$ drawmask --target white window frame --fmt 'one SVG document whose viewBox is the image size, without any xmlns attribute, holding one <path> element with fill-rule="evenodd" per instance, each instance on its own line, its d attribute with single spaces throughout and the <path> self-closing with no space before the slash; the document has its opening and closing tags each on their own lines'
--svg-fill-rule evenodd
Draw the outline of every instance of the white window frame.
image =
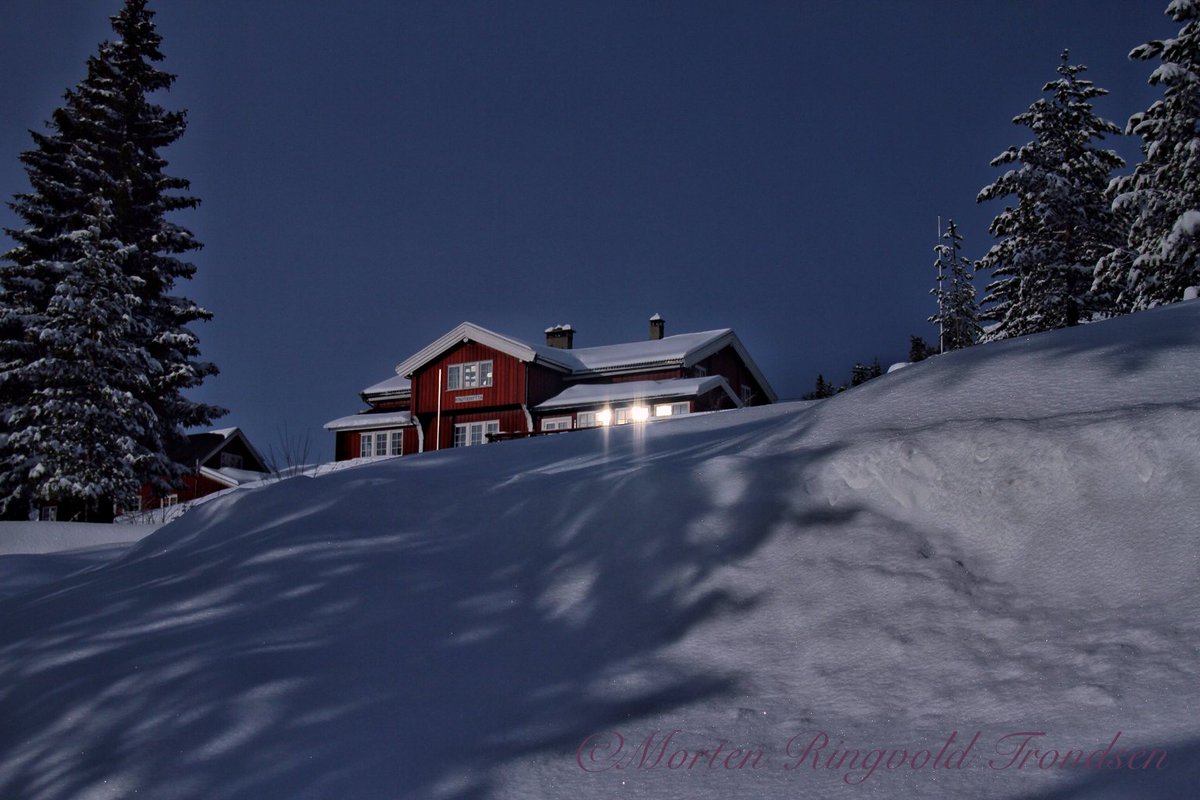
<svg viewBox="0 0 1200 800">
<path fill-rule="evenodd" d="M 707 368 L 701 365 L 695 365 L 693 368 L 693 377 L 705 377 L 709 374 Z"/>
<path fill-rule="evenodd" d="M 600 423 L 597 417 L 597 411 L 577 412 L 575 426 L 577 428 L 582 428 L 599 427 Z"/>
<path fill-rule="evenodd" d="M 488 420 L 478 422 L 456 423 L 453 430 L 452 447 L 467 447 L 488 443 L 487 434 L 500 433 L 499 420 Z"/>
<path fill-rule="evenodd" d="M 57 505 L 40 506 L 38 515 L 39 521 L 57 521 Z"/>
<path fill-rule="evenodd" d="M 632 406 L 613 408 L 612 425 L 622 425 L 632 423 Z"/>
<path fill-rule="evenodd" d="M 572 418 L 569 416 L 562 416 L 558 417 L 552 417 L 541 419 L 541 431 L 553 431 L 570 430 L 572 427 Z"/>
<path fill-rule="evenodd" d="M 740 388 L 742 404 L 747 404 L 751 402 L 753 395 L 753 390 L 748 384 L 742 384 Z"/>
<path fill-rule="evenodd" d="M 403 429 L 385 429 L 381 430 L 360 432 L 360 443 L 359 458 L 372 457 L 397 456 L 403 455 Z M 379 452 L 381 443 L 383 452 Z"/>
<path fill-rule="evenodd" d="M 178 494 L 174 493 L 165 496 L 162 501 L 161 506 L 164 508 L 175 506 L 179 503 L 179 499 Z"/>
<path fill-rule="evenodd" d="M 446 391 L 456 391 L 466 389 L 475 389 L 494 386 L 493 360 L 482 360 L 473 362 L 465 362 L 449 365 L 447 369 L 447 376 Z"/>
</svg>

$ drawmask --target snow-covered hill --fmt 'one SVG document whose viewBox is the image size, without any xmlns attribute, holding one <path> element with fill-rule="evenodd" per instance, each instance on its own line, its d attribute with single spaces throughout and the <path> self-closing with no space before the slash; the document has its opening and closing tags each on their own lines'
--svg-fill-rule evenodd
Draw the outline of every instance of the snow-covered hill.
<svg viewBox="0 0 1200 800">
<path fill-rule="evenodd" d="M 784 405 L 404 458 L 276 484 L 208 503 L 147 538 L 109 565 L 0 603 L 0 798 L 412 798 L 1184 797 L 1200 778 L 1200 305 L 1192 302 L 1090 326 L 956 352 L 898 371 L 819 404 Z"/>
</svg>

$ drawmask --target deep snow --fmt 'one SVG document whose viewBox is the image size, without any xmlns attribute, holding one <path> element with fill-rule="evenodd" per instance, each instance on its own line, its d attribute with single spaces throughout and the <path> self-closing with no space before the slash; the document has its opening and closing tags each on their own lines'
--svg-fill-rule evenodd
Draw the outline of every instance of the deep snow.
<svg viewBox="0 0 1200 800">
<path fill-rule="evenodd" d="M 1094 325 L 949 353 L 882 377 L 822 403 L 773 406 L 387 460 L 238 492 L 197 507 L 109 564 L 0 602 L 0 798 L 408 798 L 1184 797 L 1200 778 L 1200 494 L 1200 303 L 1191 302 Z M 1148 770 L 1042 767 L 1050 753 L 1102 751 L 1119 731 L 1117 749 L 1157 749 L 1166 759 Z M 912 767 L 923 748 L 936 756 L 950 735 L 961 768 Z M 1023 732 L 1046 732 L 1026 745 L 1040 752 L 1023 766 L 1001 769 Z M 868 766 L 879 749 L 906 751 L 899 767 Z M 827 767 L 834 749 L 863 751 L 853 766 Z M 828 736 L 813 768 L 803 748 Z"/>
</svg>

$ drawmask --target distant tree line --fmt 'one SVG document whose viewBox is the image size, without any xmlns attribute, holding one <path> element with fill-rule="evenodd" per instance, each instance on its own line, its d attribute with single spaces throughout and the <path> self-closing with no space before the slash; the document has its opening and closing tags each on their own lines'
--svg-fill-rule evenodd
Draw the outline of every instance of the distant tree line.
<svg viewBox="0 0 1200 800">
<path fill-rule="evenodd" d="M 1122 128 L 1094 113 L 1091 101 L 1108 93 L 1082 77 L 1087 66 L 1070 63 L 1068 51 L 1061 52 L 1056 78 L 1043 86 L 1043 95 L 1012 121 L 1033 131 L 1033 140 L 1007 149 L 990 162 L 1006 171 L 978 194 L 977 202 L 1004 199 L 1008 203 L 988 228 L 996 243 L 974 264 L 962 254 L 962 238 L 952 218 L 935 248 L 937 277 L 933 293 L 938 311 L 928 319 L 938 325 L 939 341 L 931 347 L 919 336 L 911 336 L 909 361 L 986 342 L 1076 325 L 1175 302 L 1200 288 L 1200 0 L 1171 0 L 1165 13 L 1182 26 L 1175 37 L 1143 44 L 1129 53 L 1132 59 L 1158 62 L 1148 82 L 1162 89 L 1163 97 L 1129 119 L 1123 133 L 1140 137 L 1143 160 L 1130 174 L 1113 178 L 1113 172 L 1126 164 L 1119 155 L 1096 144 L 1108 136 L 1121 135 Z M 805 399 L 828 397 L 849 387 L 830 384 L 819 374 L 815 388 Z M 851 387 L 875 376 L 858 364 L 852 372 Z M 979 302 L 973 277 L 983 271 L 991 276 Z"/>
<path fill-rule="evenodd" d="M 1091 101 L 1108 93 L 1082 77 L 1087 67 L 1070 63 L 1068 51 L 1062 52 L 1056 78 L 1044 86 L 1042 96 L 1013 121 L 1032 130 L 1034 138 L 1022 146 L 1008 148 L 991 162 L 1007 171 L 979 193 L 978 202 L 1005 198 L 1010 204 L 994 218 L 989 230 L 998 240 L 977 265 L 992 275 L 982 304 L 980 341 L 991 341 L 1064 327 L 1180 301 L 1189 287 L 1200 286 L 1200 2 L 1195 0 L 1172 0 L 1166 13 L 1182 26 L 1176 37 L 1142 44 L 1130 53 L 1131 59 L 1159 61 L 1148 82 L 1162 89 L 1163 97 L 1130 119 L 1123 132 L 1141 137 L 1142 162 L 1129 174 L 1113 179 L 1112 173 L 1126 164 L 1117 154 L 1096 144 L 1123 129 L 1094 113 Z"/>
</svg>

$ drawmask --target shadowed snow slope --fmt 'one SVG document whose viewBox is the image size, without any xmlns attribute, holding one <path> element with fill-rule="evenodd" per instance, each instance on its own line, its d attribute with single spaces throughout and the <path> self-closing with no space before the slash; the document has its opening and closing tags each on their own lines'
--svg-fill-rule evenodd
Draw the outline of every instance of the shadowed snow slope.
<svg viewBox="0 0 1200 800">
<path fill-rule="evenodd" d="M 409 798 L 1176 797 L 1200 778 L 1200 602 L 1200 301 L 1074 329 L 951 353 L 888 375 L 822 403 L 752 409 L 390 460 L 237 493 L 202 506 L 144 540 L 110 564 L 0 602 L 0 798 Z M 1116 769 L 1117 752 L 1129 748 L 1167 754 L 1132 759 L 1137 770 Z M 1120 731 L 1116 746 L 1081 766 L 1062 763 L 1107 748 Z"/>
</svg>

